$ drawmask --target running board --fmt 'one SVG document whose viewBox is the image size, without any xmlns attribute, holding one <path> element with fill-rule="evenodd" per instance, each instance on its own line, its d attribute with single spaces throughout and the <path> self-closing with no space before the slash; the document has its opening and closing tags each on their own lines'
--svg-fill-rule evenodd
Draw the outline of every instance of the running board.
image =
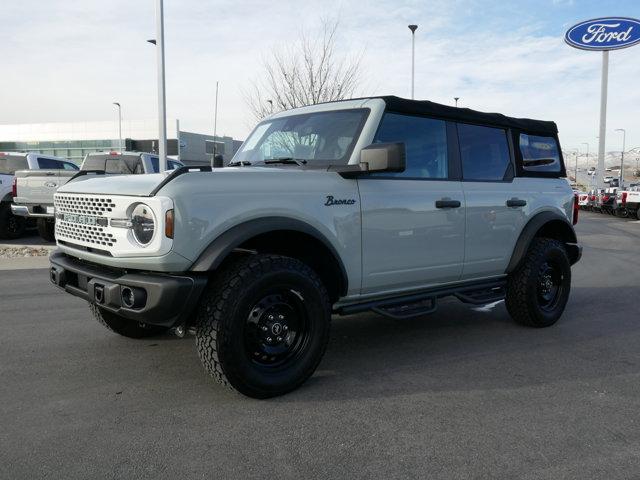
<svg viewBox="0 0 640 480">
<path fill-rule="evenodd" d="M 454 296 L 463 302 L 475 305 L 482 305 L 495 302 L 504 299 L 506 294 L 506 279 L 487 282 L 476 282 L 468 284 L 431 289 L 420 293 L 389 298 L 344 306 L 337 309 L 337 314 L 346 315 L 370 311 L 395 319 L 406 319 L 433 313 L 437 308 L 437 299 L 449 296 Z"/>
</svg>

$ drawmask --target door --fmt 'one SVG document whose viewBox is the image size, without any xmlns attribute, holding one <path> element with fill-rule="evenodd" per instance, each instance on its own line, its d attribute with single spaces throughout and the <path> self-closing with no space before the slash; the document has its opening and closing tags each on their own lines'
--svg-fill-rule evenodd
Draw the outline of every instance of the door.
<svg viewBox="0 0 640 480">
<path fill-rule="evenodd" d="M 451 155 L 449 146 L 453 125 L 441 120 L 417 116 L 404 115 L 387 112 L 373 142 L 405 142 L 407 167 L 404 172 L 373 174 L 361 177 L 358 181 L 361 199 L 362 219 L 363 294 L 412 290 L 458 280 L 461 276 L 464 250 L 465 207 L 457 159 Z"/>
<path fill-rule="evenodd" d="M 514 166 L 507 131 L 500 128 L 463 124 L 457 124 L 466 210 L 465 260 L 462 279 L 481 278 L 503 274 L 509 262 L 515 243 L 526 222 L 528 209 L 528 195 L 520 183 L 514 181 Z"/>
</svg>

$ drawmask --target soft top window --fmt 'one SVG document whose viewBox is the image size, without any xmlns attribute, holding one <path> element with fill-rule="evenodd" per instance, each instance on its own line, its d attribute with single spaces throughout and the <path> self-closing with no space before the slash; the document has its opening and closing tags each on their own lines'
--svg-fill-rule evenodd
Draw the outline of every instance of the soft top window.
<svg viewBox="0 0 640 480">
<path fill-rule="evenodd" d="M 556 173 L 561 171 L 559 152 L 557 141 L 554 137 L 530 135 L 521 133 L 519 139 L 519 144 L 523 162 L 523 168 L 525 171 L 538 172 L 552 172 Z"/>
</svg>

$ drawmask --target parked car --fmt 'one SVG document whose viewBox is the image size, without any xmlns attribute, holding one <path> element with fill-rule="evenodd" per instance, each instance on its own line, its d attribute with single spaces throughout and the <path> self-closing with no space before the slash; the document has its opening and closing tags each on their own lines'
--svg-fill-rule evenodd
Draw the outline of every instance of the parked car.
<svg viewBox="0 0 640 480">
<path fill-rule="evenodd" d="M 585 209 L 588 205 L 589 199 L 589 193 L 587 192 L 577 192 L 576 194 L 578 198 L 578 205 L 581 209 Z"/>
<path fill-rule="evenodd" d="M 57 189 L 77 174 L 78 168 L 74 163 L 58 160 L 51 160 L 47 170 L 33 170 L 17 171 L 15 175 L 15 198 L 11 207 L 13 214 L 36 219 L 39 233 L 42 238 L 48 241 L 54 241 L 55 218 L 54 211 L 54 194 Z M 158 155 L 141 152 L 109 152 L 107 153 L 90 153 L 85 157 L 80 170 L 84 171 L 93 170 L 100 171 L 106 174 L 128 174 L 157 173 L 159 169 Z M 169 170 L 181 167 L 182 163 L 172 160 L 168 160 Z"/>
<path fill-rule="evenodd" d="M 439 298 L 453 295 L 469 304 L 484 304 L 503 299 L 513 320 L 532 327 L 549 327 L 560 318 L 570 294 L 571 267 L 582 255 L 573 226 L 578 220 L 577 200 L 569 187 L 555 123 L 518 118 L 393 97 L 378 97 L 319 104 L 277 113 L 260 122 L 226 168 L 184 167 L 171 174 L 73 180 L 55 193 L 57 252 L 51 255 L 50 278 L 55 285 L 87 301 L 94 319 L 118 334 L 139 339 L 173 330 L 179 334 L 194 331 L 198 353 L 206 371 L 216 380 L 251 397 L 264 398 L 283 394 L 300 386 L 317 368 L 329 339 L 331 315 L 373 311 L 398 320 L 434 312 Z"/>
<path fill-rule="evenodd" d="M 605 176 L 603 180 L 605 184 L 606 183 L 610 183 L 613 179 L 614 177 L 607 175 L 609 176 Z"/>
<path fill-rule="evenodd" d="M 640 184 L 632 184 L 626 189 L 618 191 L 617 200 L 618 206 L 617 214 L 622 217 L 628 217 L 635 218 L 640 220 Z"/>
<path fill-rule="evenodd" d="M 13 239 L 20 237 L 24 232 L 27 225 L 26 219 L 22 216 L 17 216 L 13 213 L 11 208 L 16 187 L 15 180 L 15 172 L 19 170 L 24 170 L 39 171 L 52 168 L 63 168 L 62 163 L 71 163 L 62 158 L 34 153 L 4 152 L 0 152 L 0 238 Z"/>
</svg>

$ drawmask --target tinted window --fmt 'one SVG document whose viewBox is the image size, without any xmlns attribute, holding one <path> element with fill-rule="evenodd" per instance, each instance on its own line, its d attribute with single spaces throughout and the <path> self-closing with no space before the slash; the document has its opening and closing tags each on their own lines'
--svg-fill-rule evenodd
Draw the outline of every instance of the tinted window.
<svg viewBox="0 0 640 480">
<path fill-rule="evenodd" d="M 25 170 L 29 169 L 27 160 L 25 156 L 20 156 L 0 155 L 0 174 L 12 175 L 18 170 Z"/>
<path fill-rule="evenodd" d="M 528 171 L 543 172 L 560 172 L 560 161 L 558 145 L 554 137 L 548 137 L 520 134 L 519 141 L 520 150 L 522 154 L 524 170 Z"/>
<path fill-rule="evenodd" d="M 448 167 L 446 125 L 444 121 L 421 117 L 389 113 L 385 114 L 375 138 L 374 143 L 391 143 L 404 142 L 406 151 L 406 168 L 405 172 L 388 173 L 386 172 L 380 175 L 388 176 L 444 179 L 448 178 Z"/>
<path fill-rule="evenodd" d="M 463 174 L 463 178 L 467 180 L 492 180 L 496 181 L 503 180 L 510 165 L 510 157 L 506 131 L 502 129 L 464 124 L 458 124 L 458 132 Z"/>
<path fill-rule="evenodd" d="M 40 169 L 61 169 L 62 165 L 60 161 L 52 159 L 44 158 L 38 158 L 37 161 L 38 161 L 38 165 Z"/>
<path fill-rule="evenodd" d="M 154 173 L 158 173 L 159 171 L 159 158 L 157 157 L 150 157 L 151 162 L 153 171 Z M 182 166 L 180 163 L 169 160 L 167 160 L 167 169 L 170 170 L 174 170 L 181 167 Z"/>
</svg>

